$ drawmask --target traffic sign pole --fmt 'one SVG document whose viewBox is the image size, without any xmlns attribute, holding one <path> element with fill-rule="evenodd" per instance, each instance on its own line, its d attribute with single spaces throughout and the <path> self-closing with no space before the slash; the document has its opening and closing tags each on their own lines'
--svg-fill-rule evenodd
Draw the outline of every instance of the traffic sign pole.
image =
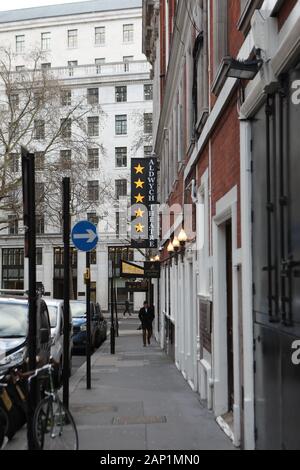
<svg viewBox="0 0 300 470">
<path fill-rule="evenodd" d="M 91 265 L 90 252 L 95 249 L 99 240 L 98 238 L 96 226 L 90 222 L 86 221 L 81 221 L 74 226 L 72 232 L 72 240 L 76 248 L 80 251 L 86 252 L 86 271 L 85 275 L 86 291 L 86 318 L 87 322 L 86 329 L 86 354 L 87 372 L 86 376 L 87 388 L 89 391 L 91 388 L 91 301 L 91 289 L 90 266 Z"/>
<path fill-rule="evenodd" d="M 63 236 L 64 240 L 64 328 L 63 326 L 64 334 L 64 342 L 63 346 L 64 350 L 63 359 L 63 401 L 64 405 L 68 410 L 69 406 L 69 388 L 70 366 L 69 347 L 70 349 L 70 178 L 63 178 L 63 216 L 64 232 Z"/>
<path fill-rule="evenodd" d="M 86 360 L 87 364 L 86 368 L 87 372 L 86 376 L 87 386 L 87 390 L 91 390 L 91 306 L 90 302 L 91 292 L 90 267 L 90 252 L 86 252 L 86 301 L 87 307 L 86 305 L 87 325 L 87 331 L 86 354 Z"/>
</svg>

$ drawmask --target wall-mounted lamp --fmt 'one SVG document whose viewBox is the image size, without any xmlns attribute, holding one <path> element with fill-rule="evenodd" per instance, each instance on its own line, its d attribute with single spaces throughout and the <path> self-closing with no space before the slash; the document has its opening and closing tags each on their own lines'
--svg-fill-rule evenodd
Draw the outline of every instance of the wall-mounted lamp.
<svg viewBox="0 0 300 470">
<path fill-rule="evenodd" d="M 226 57 L 224 60 L 224 64 L 226 68 L 226 76 L 229 77 L 238 79 L 243 80 L 253 80 L 261 68 L 263 64 L 263 60 L 259 58 L 252 60 L 240 61 L 230 57 Z"/>
</svg>

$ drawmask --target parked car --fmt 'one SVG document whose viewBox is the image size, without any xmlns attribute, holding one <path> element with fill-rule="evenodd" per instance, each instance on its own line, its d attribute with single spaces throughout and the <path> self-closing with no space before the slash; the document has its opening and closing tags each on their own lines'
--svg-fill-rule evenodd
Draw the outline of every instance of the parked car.
<svg viewBox="0 0 300 470">
<path fill-rule="evenodd" d="M 19 296 L 15 297 L 7 296 L 0 296 L 0 374 L 4 373 L 12 367 L 23 366 L 24 368 L 28 366 L 28 342 L 27 338 L 28 332 L 28 298 Z M 45 365 L 50 362 L 51 339 L 51 334 L 50 321 L 47 306 L 43 299 L 38 299 L 37 310 L 37 355 L 39 359 L 39 365 Z"/>
<path fill-rule="evenodd" d="M 57 375 L 58 384 L 60 384 L 62 380 L 63 362 L 64 340 L 64 302 L 60 300 L 45 299 L 46 305 L 47 305 L 50 319 L 51 331 L 51 356 L 55 362 L 58 366 Z M 72 320 L 70 317 L 70 325 L 69 329 L 70 333 L 69 361 L 70 367 L 69 373 L 71 376 L 72 368 L 72 343 L 73 345 L 72 336 Z"/>
<path fill-rule="evenodd" d="M 86 303 L 85 301 L 71 301 L 70 304 L 72 318 L 73 324 L 73 350 L 81 350 L 86 348 L 87 336 Z M 106 322 L 101 313 L 100 307 L 93 302 L 91 302 L 91 340 L 92 350 L 99 347 L 106 338 L 105 327 Z"/>
</svg>

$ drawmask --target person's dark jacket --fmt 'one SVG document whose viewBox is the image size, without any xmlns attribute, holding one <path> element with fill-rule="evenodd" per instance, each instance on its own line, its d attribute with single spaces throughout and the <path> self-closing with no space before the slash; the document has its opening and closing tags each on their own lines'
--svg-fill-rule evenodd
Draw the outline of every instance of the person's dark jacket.
<svg viewBox="0 0 300 470">
<path fill-rule="evenodd" d="M 147 313 L 145 308 L 142 308 L 139 313 L 139 318 L 141 322 L 142 326 L 142 329 L 148 329 L 152 328 L 152 324 L 154 320 L 155 315 L 154 314 L 154 308 L 152 307 L 148 307 L 147 311 Z"/>
</svg>

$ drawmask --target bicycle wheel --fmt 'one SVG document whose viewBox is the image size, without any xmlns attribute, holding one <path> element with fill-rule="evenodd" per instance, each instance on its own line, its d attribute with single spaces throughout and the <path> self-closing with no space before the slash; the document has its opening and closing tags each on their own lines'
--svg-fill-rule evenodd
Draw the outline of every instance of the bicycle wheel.
<svg viewBox="0 0 300 470">
<path fill-rule="evenodd" d="M 0 451 L 4 443 L 5 437 L 7 436 L 8 426 L 8 417 L 6 413 L 3 409 L 0 408 Z"/>
<path fill-rule="evenodd" d="M 34 417 L 34 432 L 37 445 L 40 450 L 78 450 L 78 435 L 75 423 L 71 414 L 60 401 L 54 401 L 52 397 L 48 397 L 41 401 L 36 410 Z"/>
</svg>

